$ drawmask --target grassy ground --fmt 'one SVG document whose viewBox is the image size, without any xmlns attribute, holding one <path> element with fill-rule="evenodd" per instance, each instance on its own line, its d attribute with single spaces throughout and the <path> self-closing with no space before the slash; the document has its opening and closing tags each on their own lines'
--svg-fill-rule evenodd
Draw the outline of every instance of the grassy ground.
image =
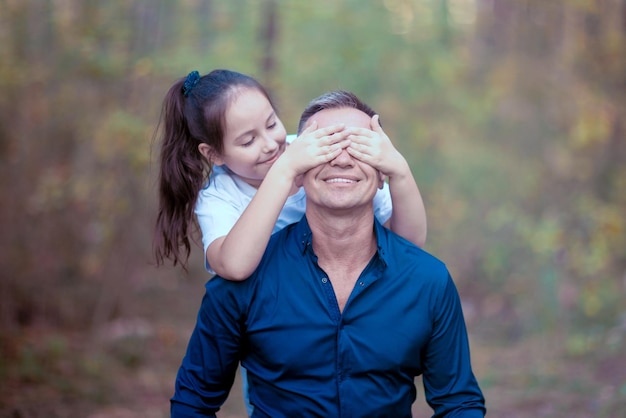
<svg viewBox="0 0 626 418">
<path fill-rule="evenodd" d="M 35 327 L 0 336 L 0 418 L 161 418 L 169 416 L 169 399 L 172 393 L 174 378 L 194 322 L 203 289 L 201 282 L 183 281 L 157 281 L 132 295 L 133 302 L 123 318 L 103 325 L 89 335 L 45 327 Z M 619 348 L 597 350 L 582 356 L 568 356 L 563 335 L 553 333 L 523 338 L 512 343 L 482 336 L 477 322 L 469 320 L 474 370 L 487 398 L 488 416 L 514 418 L 560 417 L 567 418 L 626 418 L 626 358 Z M 223 418 L 244 417 L 244 410 L 239 379 L 219 416 Z M 429 417 L 432 413 L 426 403 L 418 380 L 418 399 L 414 405 L 413 414 L 416 418 Z"/>
</svg>

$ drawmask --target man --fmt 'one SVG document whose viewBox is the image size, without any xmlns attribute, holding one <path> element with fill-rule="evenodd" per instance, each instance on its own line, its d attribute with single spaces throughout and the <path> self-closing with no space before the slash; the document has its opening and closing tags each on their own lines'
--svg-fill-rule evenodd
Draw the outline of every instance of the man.
<svg viewBox="0 0 626 418">
<path fill-rule="evenodd" d="M 228 396 L 239 360 L 248 371 L 249 393 L 255 417 L 410 417 L 412 404 L 416 398 L 415 377 L 422 374 L 426 399 L 437 417 L 484 417 L 484 398 L 472 372 L 466 328 L 457 291 L 444 264 L 379 224 L 374 216 L 372 198 L 384 179 L 381 173 L 343 150 L 338 157 L 305 173 L 300 180 L 307 194 L 306 217 L 274 234 L 259 266 L 250 278 L 242 282 L 225 281 L 218 277 L 208 282 L 195 329 L 178 375 L 171 410 L 173 417 L 213 416 Z M 312 101 L 302 115 L 299 131 L 315 120 L 320 128 L 341 122 L 347 126 L 369 129 L 373 111 L 351 93 L 331 92 Z"/>
</svg>

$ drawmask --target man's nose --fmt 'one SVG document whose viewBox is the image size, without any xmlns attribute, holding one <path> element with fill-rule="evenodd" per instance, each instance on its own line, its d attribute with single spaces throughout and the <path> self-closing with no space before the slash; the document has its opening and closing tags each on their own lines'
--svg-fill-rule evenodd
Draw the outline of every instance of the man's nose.
<svg viewBox="0 0 626 418">
<path fill-rule="evenodd" d="M 353 157 L 349 154 L 346 148 L 344 148 L 337 157 L 330 161 L 331 166 L 337 166 L 341 167 L 352 166 L 354 165 L 354 161 Z"/>
</svg>

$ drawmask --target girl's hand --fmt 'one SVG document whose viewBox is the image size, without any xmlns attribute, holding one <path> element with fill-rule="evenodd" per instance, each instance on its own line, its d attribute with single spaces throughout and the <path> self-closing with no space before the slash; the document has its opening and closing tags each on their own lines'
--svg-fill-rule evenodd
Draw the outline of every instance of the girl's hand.
<svg viewBox="0 0 626 418">
<path fill-rule="evenodd" d="M 370 124 L 371 130 L 363 128 L 346 128 L 349 133 L 347 138 L 351 141 L 347 150 L 349 154 L 355 158 L 372 166 L 382 172 L 385 176 L 392 177 L 406 166 L 406 161 L 399 151 L 394 147 L 389 138 L 382 129 L 379 123 L 379 115 L 374 115 L 371 120 Z"/>
<path fill-rule="evenodd" d="M 346 138 L 349 134 L 344 124 L 339 124 L 321 129 L 317 129 L 317 122 L 313 121 L 286 149 L 284 153 L 279 159 L 291 169 L 294 177 L 307 171 L 312 168 L 330 161 L 339 155 L 342 149 L 349 146 L 351 141 Z"/>
</svg>

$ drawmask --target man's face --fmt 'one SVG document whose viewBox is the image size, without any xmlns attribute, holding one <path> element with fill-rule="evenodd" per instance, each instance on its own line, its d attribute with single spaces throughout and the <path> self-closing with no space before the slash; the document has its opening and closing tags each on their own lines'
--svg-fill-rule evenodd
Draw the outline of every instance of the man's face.
<svg viewBox="0 0 626 418">
<path fill-rule="evenodd" d="M 342 210 L 352 210 L 359 206 L 370 205 L 377 189 L 383 186 L 384 177 L 380 172 L 369 165 L 354 158 L 344 149 L 335 159 L 307 171 L 302 178 L 302 184 L 307 195 L 307 205 L 317 205 L 324 208 Z M 319 128 L 324 128 L 341 122 L 348 127 L 357 127 L 369 129 L 371 118 L 361 111 L 353 108 L 324 109 L 311 117 L 306 126 L 316 120 Z"/>
</svg>

